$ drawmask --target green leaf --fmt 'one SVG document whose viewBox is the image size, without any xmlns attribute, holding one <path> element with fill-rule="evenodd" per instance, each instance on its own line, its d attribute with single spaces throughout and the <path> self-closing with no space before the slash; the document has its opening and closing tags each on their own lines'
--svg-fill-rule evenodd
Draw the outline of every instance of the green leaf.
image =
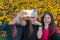
<svg viewBox="0 0 60 40">
<path fill-rule="evenodd" d="M 0 16 L 3 16 L 3 13 L 0 12 Z"/>
</svg>

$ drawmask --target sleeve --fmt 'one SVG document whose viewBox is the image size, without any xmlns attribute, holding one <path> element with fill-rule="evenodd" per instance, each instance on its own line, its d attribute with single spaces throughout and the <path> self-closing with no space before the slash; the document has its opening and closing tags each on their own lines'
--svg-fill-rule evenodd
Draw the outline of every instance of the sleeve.
<svg viewBox="0 0 60 40">
<path fill-rule="evenodd" d="M 0 31 L 3 30 L 7 29 L 9 25 L 7 24 L 9 23 L 2 23 L 4 24 L 0 25 Z"/>
<path fill-rule="evenodd" d="M 59 33 L 59 30 L 57 26 L 55 25 L 54 24 L 54 29 L 55 33 Z"/>
</svg>

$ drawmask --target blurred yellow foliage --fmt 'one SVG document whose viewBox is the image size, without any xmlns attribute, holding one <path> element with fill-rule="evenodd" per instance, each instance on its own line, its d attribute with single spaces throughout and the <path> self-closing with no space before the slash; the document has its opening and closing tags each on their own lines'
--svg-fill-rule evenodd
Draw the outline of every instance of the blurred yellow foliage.
<svg viewBox="0 0 60 40">
<path fill-rule="evenodd" d="M 34 7 L 34 8 L 37 8 L 39 10 L 40 13 L 40 17 L 42 17 L 42 16 L 44 14 L 45 11 L 51 11 L 54 17 L 55 20 L 55 24 L 57 24 L 58 25 L 58 20 L 60 20 L 60 17 L 59 16 L 60 16 L 60 0 L 0 0 L 0 24 L 4 23 L 4 22 L 8 22 L 12 20 L 13 13 L 16 14 L 17 12 L 20 12 L 22 9 L 30 9 Z M 9 17 L 8 16 L 9 16 Z M 60 24 L 59 25 L 60 25 Z"/>
</svg>

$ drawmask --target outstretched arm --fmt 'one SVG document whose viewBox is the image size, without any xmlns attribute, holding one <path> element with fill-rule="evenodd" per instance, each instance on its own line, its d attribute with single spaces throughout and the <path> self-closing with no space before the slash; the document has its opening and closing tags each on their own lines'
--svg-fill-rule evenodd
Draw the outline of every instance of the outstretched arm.
<svg viewBox="0 0 60 40">
<path fill-rule="evenodd" d="M 10 21 L 12 22 L 7 22 L 2 24 L 1 26 L 0 24 L 0 30 L 4 30 L 8 29 L 8 27 L 15 24 L 17 22 L 14 21 Z"/>
<path fill-rule="evenodd" d="M 4 30 L 8 27 L 8 23 L 2 23 L 4 24 L 0 25 L 0 30 Z"/>
</svg>

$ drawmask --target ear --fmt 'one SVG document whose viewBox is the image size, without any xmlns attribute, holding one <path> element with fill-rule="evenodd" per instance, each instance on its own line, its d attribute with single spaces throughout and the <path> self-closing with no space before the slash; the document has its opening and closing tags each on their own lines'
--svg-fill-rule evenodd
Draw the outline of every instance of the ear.
<svg viewBox="0 0 60 40">
<path fill-rule="evenodd" d="M 37 19 L 38 19 L 39 22 L 40 20 L 40 16 L 39 14 Z"/>
<path fill-rule="evenodd" d="M 40 18 L 40 15 L 38 15 L 38 18 Z"/>
</svg>

